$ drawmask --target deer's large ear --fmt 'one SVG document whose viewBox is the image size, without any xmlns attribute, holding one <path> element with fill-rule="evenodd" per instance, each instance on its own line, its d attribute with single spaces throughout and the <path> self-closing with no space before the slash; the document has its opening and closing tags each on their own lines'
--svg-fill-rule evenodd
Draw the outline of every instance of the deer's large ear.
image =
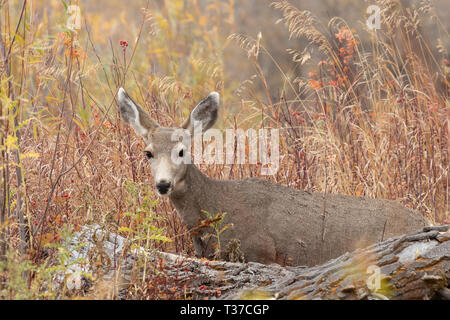
<svg viewBox="0 0 450 320">
<path fill-rule="evenodd" d="M 219 94 L 216 92 L 211 92 L 207 97 L 200 102 L 198 104 L 191 112 L 188 118 L 183 125 L 182 128 L 190 130 L 193 133 L 195 126 L 201 125 L 203 132 L 207 130 L 213 126 L 217 120 L 219 107 Z"/>
<path fill-rule="evenodd" d="M 123 88 L 120 88 L 118 92 L 119 110 L 125 122 L 131 125 L 137 134 L 143 137 L 147 136 L 148 133 L 152 131 L 158 127 L 157 123 L 155 122 L 145 110 L 130 97 L 128 95 Z"/>
</svg>

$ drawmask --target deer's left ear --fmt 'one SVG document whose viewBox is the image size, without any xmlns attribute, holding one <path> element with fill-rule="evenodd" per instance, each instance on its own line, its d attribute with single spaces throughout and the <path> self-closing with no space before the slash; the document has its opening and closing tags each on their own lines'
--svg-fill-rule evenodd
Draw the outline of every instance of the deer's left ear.
<svg viewBox="0 0 450 320">
<path fill-rule="evenodd" d="M 199 102 L 197 106 L 192 110 L 188 118 L 183 125 L 182 128 L 190 130 L 192 134 L 195 127 L 201 125 L 203 132 L 207 130 L 212 127 L 215 123 L 218 117 L 219 103 L 219 94 L 216 92 L 211 92 L 206 98 Z"/>
<path fill-rule="evenodd" d="M 120 88 L 118 92 L 119 110 L 125 122 L 131 125 L 137 134 L 145 138 L 148 133 L 152 131 L 158 127 L 157 123 L 155 122 L 145 110 L 130 97 L 128 95 L 123 88 Z"/>
</svg>

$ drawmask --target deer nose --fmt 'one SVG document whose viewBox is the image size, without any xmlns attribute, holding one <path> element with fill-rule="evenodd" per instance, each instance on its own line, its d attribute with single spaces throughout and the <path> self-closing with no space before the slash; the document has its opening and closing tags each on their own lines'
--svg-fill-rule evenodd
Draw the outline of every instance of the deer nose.
<svg viewBox="0 0 450 320">
<path fill-rule="evenodd" d="M 166 194 L 168 191 L 171 185 L 171 183 L 163 180 L 156 184 L 156 188 L 157 187 L 159 193 L 162 194 Z"/>
</svg>

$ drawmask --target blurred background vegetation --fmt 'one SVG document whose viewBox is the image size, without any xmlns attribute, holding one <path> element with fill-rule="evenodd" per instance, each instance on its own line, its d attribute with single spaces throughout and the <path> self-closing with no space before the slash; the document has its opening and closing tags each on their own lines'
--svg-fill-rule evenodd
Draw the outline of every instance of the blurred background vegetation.
<svg viewBox="0 0 450 320">
<path fill-rule="evenodd" d="M 81 1 L 55 0 L 4 1 L 0 2 L 0 46 L 1 156 L 0 271 L 0 298 L 65 298 L 67 293 L 55 287 L 49 288 L 47 276 L 68 266 L 59 254 L 65 250 L 62 240 L 85 225 L 95 223 L 108 230 L 119 232 L 138 246 L 192 255 L 190 239 L 170 203 L 153 195 L 153 181 L 142 153 L 143 141 L 119 121 L 116 104 L 117 89 L 122 86 L 163 126 L 180 125 L 198 101 L 214 89 L 221 94 L 222 108 L 218 128 L 246 128 L 277 127 L 281 133 L 280 168 L 276 175 L 260 177 L 298 189 L 399 200 L 406 206 L 419 210 L 435 224 L 449 220 L 448 172 L 449 168 L 448 132 L 450 64 L 449 60 L 448 1 L 382 0 L 364 1 L 344 0 L 301 1 L 229 0 Z M 201 170 L 213 178 L 230 179 L 259 176 L 260 165 L 201 165 Z M 152 280 L 151 276 L 134 285 L 130 298 L 183 298 L 182 290 L 144 291 Z M 381 8 L 381 29 L 374 31 L 366 28 L 367 8 L 372 3 Z M 78 6 L 80 15 L 74 14 L 72 5 Z"/>
</svg>

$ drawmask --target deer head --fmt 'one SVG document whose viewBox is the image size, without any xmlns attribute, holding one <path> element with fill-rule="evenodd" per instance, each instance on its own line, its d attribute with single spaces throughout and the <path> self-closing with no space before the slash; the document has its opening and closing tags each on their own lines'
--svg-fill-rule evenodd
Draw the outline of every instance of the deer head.
<svg viewBox="0 0 450 320">
<path fill-rule="evenodd" d="M 161 127 L 152 119 L 148 113 L 127 94 L 123 88 L 120 88 L 118 92 L 119 110 L 125 122 L 131 125 L 131 126 L 137 134 L 144 138 L 146 145 L 144 152 L 149 162 L 151 171 L 154 178 L 158 194 L 167 196 L 176 191 L 184 189 L 184 180 L 188 164 L 190 164 L 190 138 L 195 130 L 205 131 L 212 127 L 217 120 L 219 107 L 219 94 L 216 92 L 212 92 L 204 99 L 198 103 L 196 107 L 192 110 L 188 118 L 181 127 Z"/>
</svg>

